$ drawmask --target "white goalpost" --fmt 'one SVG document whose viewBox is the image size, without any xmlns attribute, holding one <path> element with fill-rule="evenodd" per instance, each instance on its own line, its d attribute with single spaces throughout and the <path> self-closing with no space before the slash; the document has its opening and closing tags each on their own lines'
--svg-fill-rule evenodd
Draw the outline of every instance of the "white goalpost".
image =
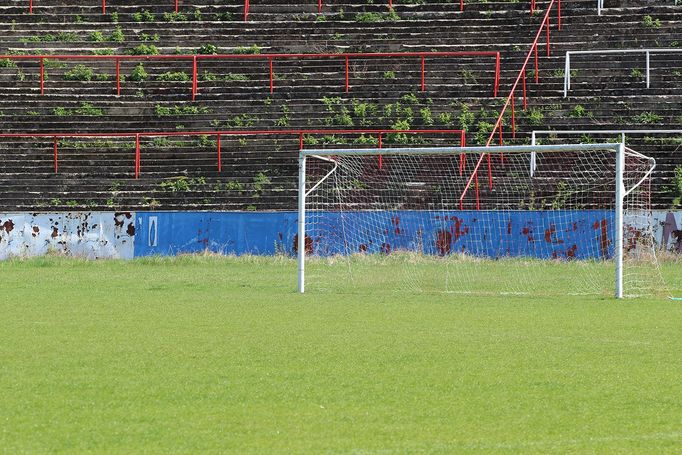
<svg viewBox="0 0 682 455">
<path fill-rule="evenodd" d="M 316 268 L 312 283 L 319 289 L 340 289 L 365 285 L 397 290 L 441 291 L 466 294 L 614 294 L 618 297 L 664 292 L 653 240 L 650 181 L 655 161 L 618 143 L 531 146 L 471 147 L 404 147 L 375 149 L 337 148 L 299 151 L 298 235 L 296 240 L 298 259 L 298 292 L 306 291 L 306 266 Z M 325 277 L 330 263 L 342 263 L 343 276 Z"/>
</svg>

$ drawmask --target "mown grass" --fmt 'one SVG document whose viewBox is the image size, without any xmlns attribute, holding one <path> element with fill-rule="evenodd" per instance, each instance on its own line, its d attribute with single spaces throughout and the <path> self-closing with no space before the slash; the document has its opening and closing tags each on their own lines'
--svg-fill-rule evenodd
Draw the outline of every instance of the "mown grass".
<svg viewBox="0 0 682 455">
<path fill-rule="evenodd" d="M 187 258 L 89 262 L 54 258 L 0 263 L 3 294 L 0 311 L 0 453 L 78 452 L 149 453 L 568 453 L 584 452 L 675 453 L 682 445 L 682 305 L 665 299 L 649 298 L 621 301 L 599 296 L 498 297 L 415 292 L 407 288 L 395 293 L 371 282 L 395 271 L 389 266 L 362 269 L 363 280 L 347 281 L 342 260 L 330 266 L 324 262 L 311 265 L 311 279 L 327 280 L 327 291 L 295 294 L 295 262 L 285 259 L 191 257 Z M 663 272 L 675 279 L 681 266 L 671 263 Z M 501 278 L 511 281 L 514 273 L 501 271 Z"/>
</svg>

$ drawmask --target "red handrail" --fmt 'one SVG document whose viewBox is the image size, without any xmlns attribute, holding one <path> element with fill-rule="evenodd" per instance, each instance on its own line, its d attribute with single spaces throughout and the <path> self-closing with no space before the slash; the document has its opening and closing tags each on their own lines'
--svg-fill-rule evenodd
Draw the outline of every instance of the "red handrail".
<svg viewBox="0 0 682 455">
<path fill-rule="evenodd" d="M 450 52 L 400 52 L 378 53 L 326 53 L 304 54 L 300 53 L 252 54 L 224 54 L 202 55 L 0 55 L 0 59 L 19 60 L 38 60 L 40 64 L 40 93 L 44 94 L 45 79 L 44 74 L 44 60 L 48 59 L 57 60 L 99 60 L 114 61 L 116 68 L 116 87 L 117 95 L 121 95 L 120 70 L 120 61 L 180 60 L 192 60 L 192 78 L 191 95 L 194 102 L 198 91 L 198 61 L 203 60 L 266 60 L 268 64 L 270 87 L 270 92 L 274 93 L 274 78 L 273 61 L 277 59 L 302 59 L 321 58 L 342 59 L 345 64 L 345 91 L 350 92 L 349 65 L 349 59 L 370 58 L 419 58 L 421 63 L 421 92 L 426 91 L 425 64 L 427 58 L 444 57 L 495 57 L 493 97 L 497 97 L 499 92 L 501 59 L 499 51 L 454 51 Z"/>
<path fill-rule="evenodd" d="M 244 0 L 244 10 L 243 17 L 245 22 L 248 21 L 249 14 L 250 10 L 250 0 Z M 530 13 L 533 14 L 536 8 L 536 0 L 531 0 L 530 5 Z M 174 0 L 174 11 L 179 14 L 179 0 Z M 102 14 L 105 15 L 107 7 L 106 0 L 102 0 Z M 322 0 L 318 0 L 318 13 L 321 13 L 323 8 L 323 4 Z M 33 0 L 29 0 L 29 14 L 33 14 Z M 460 11 L 464 11 L 464 0 L 459 0 Z M 389 9 L 393 9 L 393 0 L 388 0 L 388 5 Z M 559 5 L 558 16 L 558 20 L 560 24 L 561 21 L 561 16 L 560 7 Z M 458 0 L 454 0 L 455 3 Z"/>
<path fill-rule="evenodd" d="M 539 69 L 538 60 L 538 43 L 543 31 L 546 30 L 546 38 L 547 56 L 550 56 L 550 16 L 552 8 L 556 2 L 559 5 L 561 0 L 551 0 L 539 29 L 518 75 L 489 137 L 486 146 L 490 146 L 498 133 L 499 137 L 500 145 L 503 145 L 503 136 L 502 125 L 507 108 L 511 106 L 511 116 L 512 138 L 516 137 L 515 124 L 515 112 L 514 103 L 515 91 L 521 81 L 523 88 L 524 110 L 527 106 L 526 89 L 526 74 L 527 66 L 532 55 L 535 54 L 535 79 L 537 84 L 539 80 L 538 73 Z M 475 186 L 476 196 L 476 204 L 477 210 L 480 210 L 480 201 L 478 189 L 478 172 L 484 159 L 487 158 L 488 172 L 488 183 L 490 188 L 492 188 L 492 166 L 490 154 L 484 152 L 479 158 L 470 177 L 467 182 L 459 200 L 460 210 L 463 210 L 463 202 L 466 195 L 472 184 Z M 561 23 L 558 19 L 558 29 L 561 30 Z M 560 11 L 560 5 L 557 10 Z"/>
<path fill-rule="evenodd" d="M 303 149 L 305 135 L 334 134 L 378 134 L 378 148 L 382 148 L 382 137 L 387 134 L 453 134 L 458 138 L 462 147 L 466 146 L 466 134 L 465 130 L 443 129 L 389 130 L 372 129 L 368 130 L 342 129 L 302 129 L 298 130 L 241 130 L 205 131 L 137 132 L 101 133 L 0 133 L 0 138 L 51 138 L 53 142 L 53 163 L 55 174 L 59 171 L 58 154 L 58 140 L 68 138 L 135 138 L 135 158 L 134 169 L 135 179 L 139 178 L 141 171 L 141 137 L 168 137 L 217 136 L 217 166 L 218 172 L 222 172 L 221 136 L 272 136 L 293 135 L 299 139 L 299 149 Z M 462 154 L 459 161 L 463 159 Z"/>
</svg>

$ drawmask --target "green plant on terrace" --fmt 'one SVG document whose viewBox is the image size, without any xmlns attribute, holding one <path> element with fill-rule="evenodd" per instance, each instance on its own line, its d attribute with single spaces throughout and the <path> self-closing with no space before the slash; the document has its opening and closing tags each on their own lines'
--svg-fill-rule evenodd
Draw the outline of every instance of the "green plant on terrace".
<svg viewBox="0 0 682 455">
<path fill-rule="evenodd" d="M 652 112 L 646 111 L 636 116 L 633 117 L 632 120 L 635 124 L 653 124 L 658 123 L 662 120 L 661 116 Z"/>
<path fill-rule="evenodd" d="M 154 14 L 149 11 L 145 9 L 141 10 L 143 11 L 135 12 L 133 15 L 133 20 L 138 23 L 145 22 L 149 23 L 150 22 L 154 22 L 156 18 Z"/>
<path fill-rule="evenodd" d="M 188 20 L 187 16 L 184 14 L 180 12 L 167 12 L 163 14 L 163 20 L 167 22 L 183 22 Z"/>
<path fill-rule="evenodd" d="M 533 108 L 527 111 L 526 117 L 529 124 L 534 126 L 538 126 L 543 124 L 544 120 L 544 115 L 542 111 L 538 109 Z"/>
<path fill-rule="evenodd" d="M 236 54 L 259 54 L 261 53 L 261 49 L 258 45 L 254 44 L 254 45 L 247 47 L 238 47 L 234 48 L 233 52 Z"/>
<path fill-rule="evenodd" d="M 198 48 L 196 52 L 199 54 L 208 55 L 214 55 L 219 53 L 219 51 L 218 47 L 212 44 L 208 43 L 207 43 Z"/>
<path fill-rule="evenodd" d="M 631 70 L 630 75 L 631 77 L 636 78 L 642 78 L 644 75 L 642 71 L 639 69 L 635 68 Z"/>
<path fill-rule="evenodd" d="M 177 72 L 170 72 L 170 71 L 158 75 L 155 79 L 159 81 L 174 82 L 185 82 L 190 80 L 190 76 L 186 73 L 181 71 Z"/>
<path fill-rule="evenodd" d="M 131 80 L 136 82 L 140 82 L 145 81 L 148 77 L 148 73 L 146 72 L 142 63 L 139 63 L 134 69 L 130 77 Z"/>
<path fill-rule="evenodd" d="M 140 44 L 133 48 L 128 50 L 128 54 L 133 55 L 158 55 L 160 50 L 154 45 Z"/>
<path fill-rule="evenodd" d="M 649 15 L 645 15 L 643 18 L 643 23 L 644 27 L 651 28 L 656 28 L 656 29 L 661 27 L 661 23 L 660 19 L 654 19 Z"/>
<path fill-rule="evenodd" d="M 570 117 L 578 118 L 582 118 L 588 116 L 588 112 L 587 111 L 582 105 L 578 104 L 568 113 Z"/>
<path fill-rule="evenodd" d="M 123 43 L 125 40 L 125 36 L 121 27 L 117 26 L 110 36 L 109 35 L 108 41 L 119 43 Z"/>
<path fill-rule="evenodd" d="M 92 69 L 85 66 L 86 65 L 79 64 L 72 69 L 64 73 L 64 80 L 81 81 L 90 81 L 94 78 L 94 73 Z"/>
</svg>

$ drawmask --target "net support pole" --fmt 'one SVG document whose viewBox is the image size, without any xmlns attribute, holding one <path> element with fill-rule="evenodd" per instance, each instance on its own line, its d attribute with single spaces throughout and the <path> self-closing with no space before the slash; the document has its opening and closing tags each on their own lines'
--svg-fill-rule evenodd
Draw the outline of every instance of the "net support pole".
<svg viewBox="0 0 682 455">
<path fill-rule="evenodd" d="M 297 239 L 298 245 L 298 293 L 304 293 L 305 289 L 305 211 L 306 187 L 305 183 L 306 179 L 306 156 L 301 152 L 299 155 L 299 163 L 298 204 L 298 235 Z"/>
<path fill-rule="evenodd" d="M 623 178 L 625 163 L 625 145 L 621 143 L 618 147 L 616 153 L 616 169 L 615 208 L 615 249 L 614 254 L 615 258 L 615 297 L 619 299 L 623 298 L 623 245 L 624 217 L 624 195 L 625 191 Z"/>
</svg>

